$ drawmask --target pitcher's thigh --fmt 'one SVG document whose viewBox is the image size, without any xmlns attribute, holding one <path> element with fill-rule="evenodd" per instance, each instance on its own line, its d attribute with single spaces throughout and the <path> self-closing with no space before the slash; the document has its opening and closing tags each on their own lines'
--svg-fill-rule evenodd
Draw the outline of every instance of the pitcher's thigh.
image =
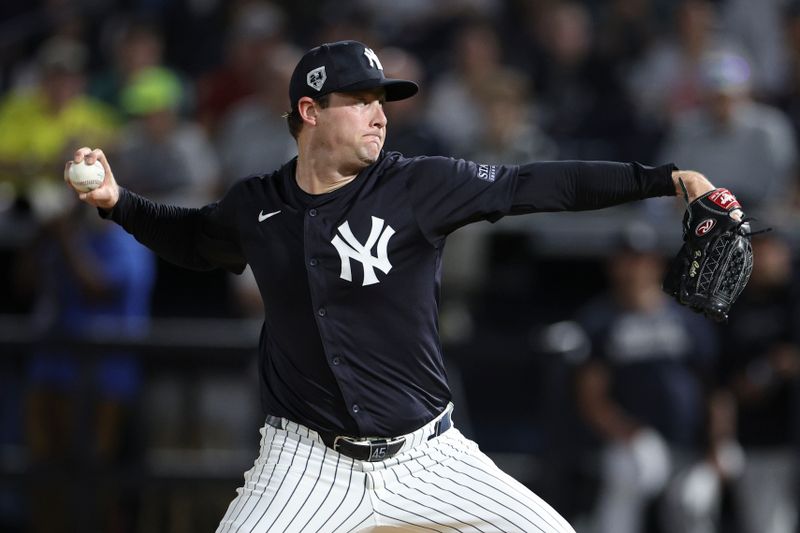
<svg viewBox="0 0 800 533">
<path fill-rule="evenodd" d="M 408 462 L 392 468 L 385 474 L 385 491 L 381 496 L 381 504 L 375 508 L 381 516 L 380 524 L 390 525 L 411 524 L 439 531 L 523 532 L 552 533 L 574 533 L 573 528 L 548 504 L 523 485 L 502 471 L 471 442 L 455 434 L 456 438 L 442 439 L 414 463 Z"/>
<path fill-rule="evenodd" d="M 334 532 L 351 530 L 366 522 L 371 514 L 364 475 L 353 470 L 351 460 L 345 460 L 322 445 L 290 434 L 285 435 L 278 431 L 277 435 L 261 454 L 254 467 L 245 474 L 245 483 L 237 492 L 218 528 L 217 533 L 246 532 L 250 533 L 311 531 L 316 532 Z"/>
</svg>

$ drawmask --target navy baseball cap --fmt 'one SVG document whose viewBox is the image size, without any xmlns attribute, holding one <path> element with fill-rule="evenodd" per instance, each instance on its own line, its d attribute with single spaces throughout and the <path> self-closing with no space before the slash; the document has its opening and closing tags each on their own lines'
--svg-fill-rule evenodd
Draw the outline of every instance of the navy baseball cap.
<svg viewBox="0 0 800 533">
<path fill-rule="evenodd" d="M 334 92 L 346 92 L 373 89 L 379 87 L 384 87 L 387 101 L 401 100 L 415 95 L 418 91 L 418 85 L 412 81 L 386 78 L 383 71 L 383 67 L 376 54 L 364 44 L 356 41 L 348 40 L 324 44 L 310 50 L 301 58 L 292 75 L 289 91 L 290 102 L 292 109 L 296 109 L 297 101 L 304 96 L 315 98 Z"/>
</svg>

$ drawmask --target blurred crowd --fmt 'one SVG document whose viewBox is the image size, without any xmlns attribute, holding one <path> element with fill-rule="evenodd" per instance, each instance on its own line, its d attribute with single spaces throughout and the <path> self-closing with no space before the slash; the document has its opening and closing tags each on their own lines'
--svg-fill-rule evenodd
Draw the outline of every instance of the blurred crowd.
<svg viewBox="0 0 800 533">
<path fill-rule="evenodd" d="M 196 208 L 219 197 L 238 178 L 271 172 L 296 153 L 285 123 L 289 76 L 304 50 L 323 42 L 355 38 L 374 48 L 388 76 L 419 81 L 418 97 L 389 104 L 386 149 L 409 155 L 443 155 L 494 164 L 574 158 L 669 163 L 706 173 L 714 184 L 731 188 L 748 211 L 766 220 L 796 221 L 800 212 L 800 1 L 794 0 L 167 0 L 42 0 L 0 5 L 0 303 L 0 313 L 26 315 L 40 335 L 87 339 L 99 329 L 127 338 L 145 337 L 153 318 L 259 318 L 262 304 L 250 276 L 186 272 L 156 258 L 115 225 L 102 222 L 62 182 L 64 164 L 81 145 L 105 149 L 119 184 L 158 201 Z M 525 233 L 463 230 L 452 237 L 447 256 L 441 326 L 464 422 L 490 450 L 527 452 L 547 459 L 530 482 L 584 533 L 798 533 L 797 483 L 800 331 L 796 237 L 780 223 L 774 232 L 754 239 L 756 262 L 752 280 L 726 325 L 717 326 L 674 305 L 660 290 L 665 251 L 658 228 L 678 225 L 680 206 L 672 199 L 644 202 L 635 208 L 640 223 L 615 227 L 607 258 L 540 257 Z M 0 449 L 23 449 L 30 469 L 67 464 L 80 455 L 82 465 L 138 465 L 149 449 L 250 447 L 259 423 L 255 374 L 249 367 L 223 377 L 194 374 L 188 384 L 179 371 L 148 374 L 134 353 L 117 349 L 94 360 L 89 373 L 75 352 L 51 345 L 33 346 L 22 362 L 0 356 Z M 87 495 L 68 491 L 69 480 L 31 486 L 0 480 L 0 528 L 4 531 L 189 531 L 205 529 L 233 495 L 231 487 L 192 504 L 179 489 L 142 493 L 119 487 L 90 496 L 103 512 L 78 526 L 70 516 Z M 88 415 L 75 393 L 92 389 Z M 536 427 L 528 432 L 507 428 L 522 421 Z"/>
</svg>

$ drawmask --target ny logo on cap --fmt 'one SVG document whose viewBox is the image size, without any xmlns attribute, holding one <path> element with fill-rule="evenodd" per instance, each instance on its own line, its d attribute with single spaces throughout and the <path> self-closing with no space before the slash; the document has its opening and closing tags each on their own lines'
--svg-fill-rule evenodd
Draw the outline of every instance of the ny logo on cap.
<svg viewBox="0 0 800 533">
<path fill-rule="evenodd" d="M 382 65 L 377 56 L 372 49 L 365 47 L 364 54 L 369 61 L 371 67 L 383 70 Z"/>
<path fill-rule="evenodd" d="M 320 91 L 325 82 L 327 78 L 326 73 L 325 66 L 321 66 L 310 71 L 307 75 L 307 84 L 311 87 L 318 91 Z"/>
</svg>

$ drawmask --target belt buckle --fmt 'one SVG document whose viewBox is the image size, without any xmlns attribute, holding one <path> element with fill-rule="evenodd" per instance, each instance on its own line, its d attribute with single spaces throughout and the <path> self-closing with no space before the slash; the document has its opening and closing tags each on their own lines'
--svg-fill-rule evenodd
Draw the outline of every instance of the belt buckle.
<svg viewBox="0 0 800 533">
<path fill-rule="evenodd" d="M 338 436 L 334 438 L 333 449 L 338 452 L 342 442 L 361 448 L 368 448 L 369 452 L 366 461 L 371 462 L 381 461 L 392 456 L 387 457 L 390 447 L 398 444 L 402 445 L 406 439 L 404 436 L 387 439 L 355 439 L 351 437 L 343 436 Z"/>
<path fill-rule="evenodd" d="M 354 440 L 344 436 L 337 436 L 334 438 L 333 445 L 333 450 L 337 452 L 340 445 L 340 441 L 349 442 L 354 442 L 352 441 Z"/>
</svg>

